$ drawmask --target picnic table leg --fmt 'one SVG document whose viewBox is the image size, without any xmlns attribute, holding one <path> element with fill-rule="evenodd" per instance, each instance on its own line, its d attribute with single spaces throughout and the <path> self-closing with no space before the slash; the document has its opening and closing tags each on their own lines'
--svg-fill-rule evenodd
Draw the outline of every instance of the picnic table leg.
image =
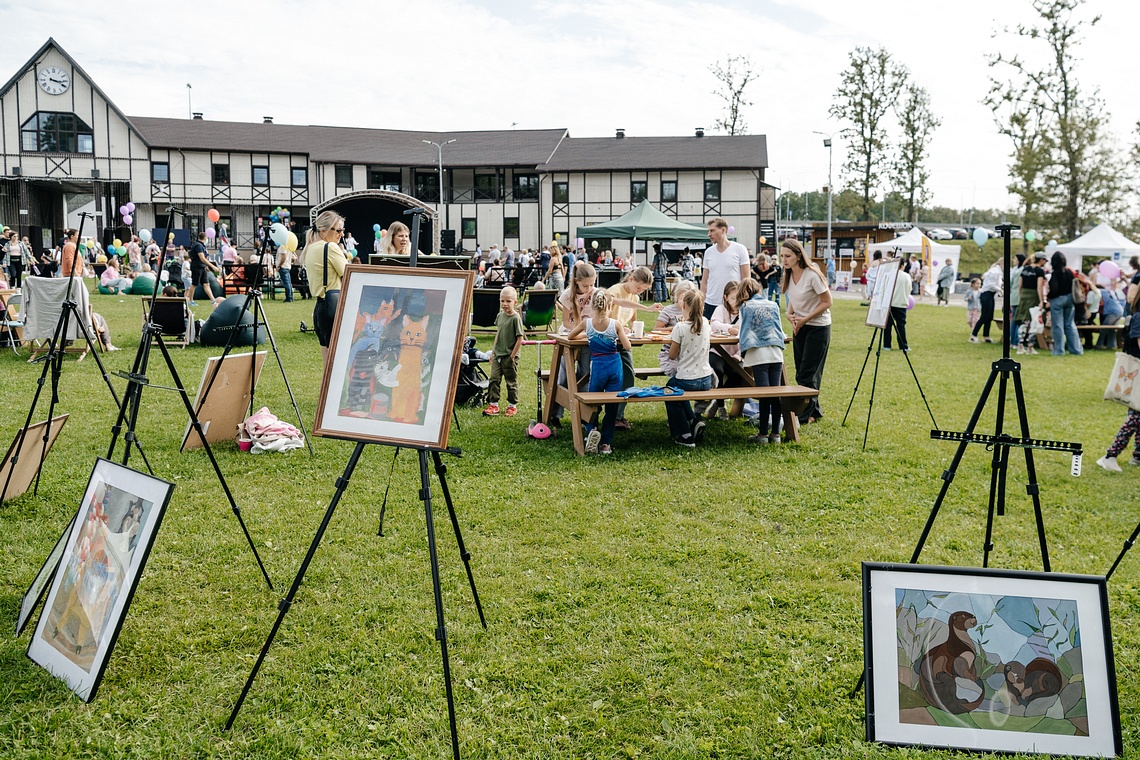
<svg viewBox="0 0 1140 760">
<path fill-rule="evenodd" d="M 582 411 L 578 399 L 579 388 L 577 374 L 577 363 L 582 347 L 566 347 L 563 356 L 566 370 L 567 388 L 570 402 L 569 407 L 573 438 L 576 452 L 581 456 L 585 455 L 585 443 L 582 431 Z"/>
<path fill-rule="evenodd" d="M 545 404 L 543 411 L 542 423 L 549 426 L 550 420 L 555 399 L 555 390 L 557 387 L 557 377 L 559 364 L 565 351 L 563 346 L 556 344 L 552 353 L 552 357 L 549 376 L 547 382 Z"/>
<path fill-rule="evenodd" d="M 782 403 L 784 428 L 786 435 L 786 440 L 795 443 L 799 443 L 799 425 L 798 416 L 792 411 L 787 403 Z M 781 384 L 788 385 L 786 365 L 781 367 Z"/>
<path fill-rule="evenodd" d="M 744 381 L 744 386 L 752 386 L 756 384 L 753 375 L 741 364 L 739 359 L 731 354 L 721 345 L 714 345 L 714 349 L 721 357 L 725 362 L 726 366 Z M 745 402 L 745 399 L 734 399 L 730 411 L 730 416 L 735 418 L 742 415 Z"/>
</svg>

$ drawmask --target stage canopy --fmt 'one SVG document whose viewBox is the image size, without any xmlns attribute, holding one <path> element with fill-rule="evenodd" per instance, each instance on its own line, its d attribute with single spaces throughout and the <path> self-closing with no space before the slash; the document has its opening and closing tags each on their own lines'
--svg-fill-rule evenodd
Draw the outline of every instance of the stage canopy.
<svg viewBox="0 0 1140 760">
<path fill-rule="evenodd" d="M 1081 269 L 1084 256 L 1111 259 L 1123 267 L 1131 256 L 1140 255 L 1140 245 L 1131 241 L 1106 223 L 1102 222 L 1090 231 L 1070 242 L 1059 245 L 1057 249 L 1065 255 L 1068 265 L 1072 268 Z"/>
<path fill-rule="evenodd" d="M 669 217 L 645 200 L 622 216 L 597 225 L 577 227 L 576 236 L 584 239 L 599 238 L 655 240 L 700 241 L 709 242 L 707 228 L 683 223 Z"/>
<path fill-rule="evenodd" d="M 870 245 L 867 250 L 868 261 L 872 258 L 875 251 L 882 251 L 884 258 L 892 256 L 896 250 L 901 254 L 918 254 L 925 266 L 929 267 L 930 274 L 925 287 L 929 294 L 935 294 L 937 276 L 948 258 L 957 274 L 961 275 L 959 268 L 960 246 L 942 244 L 927 238 L 918 227 L 912 227 L 909 231 L 892 240 Z"/>
</svg>

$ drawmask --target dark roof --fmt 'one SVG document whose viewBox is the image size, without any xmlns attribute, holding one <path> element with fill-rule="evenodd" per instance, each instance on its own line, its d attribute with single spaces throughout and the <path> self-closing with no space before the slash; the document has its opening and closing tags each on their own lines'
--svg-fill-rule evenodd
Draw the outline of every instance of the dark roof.
<svg viewBox="0 0 1140 760">
<path fill-rule="evenodd" d="M 428 139 L 441 144 L 453 138 L 456 142 L 444 147 L 444 161 L 447 166 L 533 166 L 545 163 L 566 133 L 566 129 L 486 131 L 429 132 L 340 127 L 211 121 L 206 119 L 180 119 L 145 117 L 130 117 L 151 147 L 191 150 L 306 154 L 314 161 L 403 166 L 434 166 L 439 158 L 436 148 L 421 141 Z"/>
<path fill-rule="evenodd" d="M 754 169 L 767 167 L 766 135 L 746 135 L 740 136 L 673 137 L 573 138 L 565 140 L 548 163 L 542 169 L 549 172 L 564 171 L 650 170 L 661 169 Z"/>
</svg>

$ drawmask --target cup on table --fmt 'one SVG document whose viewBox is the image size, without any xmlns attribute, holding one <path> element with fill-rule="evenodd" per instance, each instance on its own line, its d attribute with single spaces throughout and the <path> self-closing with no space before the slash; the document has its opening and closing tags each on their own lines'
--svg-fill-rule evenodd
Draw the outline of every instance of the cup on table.
<svg viewBox="0 0 1140 760">
<path fill-rule="evenodd" d="M 632 326 L 633 338 L 642 338 L 644 335 L 645 322 L 641 321 L 633 321 Z"/>
</svg>

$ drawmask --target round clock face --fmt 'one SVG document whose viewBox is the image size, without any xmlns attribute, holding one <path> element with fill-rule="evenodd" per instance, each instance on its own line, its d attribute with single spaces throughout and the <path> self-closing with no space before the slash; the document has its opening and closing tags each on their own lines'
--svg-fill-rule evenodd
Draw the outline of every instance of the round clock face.
<svg viewBox="0 0 1140 760">
<path fill-rule="evenodd" d="M 70 85 L 70 80 L 69 76 L 63 69 L 53 66 L 49 66 L 39 71 L 37 80 L 41 89 L 48 94 L 57 95 L 64 93 Z"/>
</svg>

